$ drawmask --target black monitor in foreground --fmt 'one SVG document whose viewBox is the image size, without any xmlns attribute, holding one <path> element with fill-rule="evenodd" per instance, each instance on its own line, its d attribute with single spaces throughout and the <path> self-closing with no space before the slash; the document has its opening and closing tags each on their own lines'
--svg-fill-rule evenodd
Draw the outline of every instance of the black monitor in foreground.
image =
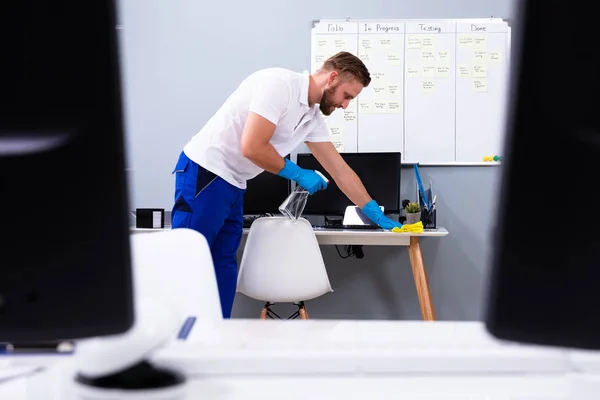
<svg viewBox="0 0 600 400">
<path fill-rule="evenodd" d="M 528 343 L 575 348 L 600 349 L 600 318 L 597 311 L 600 306 L 600 212 L 592 193 L 600 184 L 600 107 L 596 95 L 600 90 L 600 52 L 589 50 L 597 47 L 597 23 L 592 4 L 577 0 L 571 2 L 522 0 L 516 4 L 517 23 L 513 29 L 513 49 L 509 109 L 502 175 L 501 197 L 497 218 L 489 292 L 485 322 L 489 331 L 500 338 Z M 574 65 L 586 67 L 573 74 L 568 73 Z M 552 159 L 543 160 L 535 156 L 544 154 Z M 556 56 L 556 49 L 564 49 L 562 56 Z"/>
<path fill-rule="evenodd" d="M 100 1 L 63 0 L 59 1 L 42 1 L 21 0 L 5 2 L 0 7 L 0 33 L 3 57 L 0 67 L 0 205 L 3 235 L 0 253 L 0 342 L 38 342 L 81 338 L 122 333 L 130 328 L 134 318 L 127 207 L 120 82 L 116 32 L 115 5 L 112 0 Z"/>
<path fill-rule="evenodd" d="M 383 206 L 386 213 L 399 213 L 400 207 L 401 157 L 400 152 L 391 152 L 387 153 L 340 153 L 346 163 L 357 173 L 371 197 L 377 201 L 379 205 Z M 318 170 L 324 174 L 330 181 L 327 189 L 316 193 L 309 197 L 303 214 L 332 216 L 343 215 L 347 206 L 354 205 L 337 186 L 329 174 L 323 168 L 312 154 L 297 154 L 297 164 L 301 167 L 307 169 Z"/>
</svg>

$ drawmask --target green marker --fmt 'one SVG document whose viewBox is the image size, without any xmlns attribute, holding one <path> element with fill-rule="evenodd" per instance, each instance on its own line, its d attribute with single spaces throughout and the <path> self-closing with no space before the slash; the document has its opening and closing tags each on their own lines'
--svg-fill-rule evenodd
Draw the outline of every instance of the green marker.
<svg viewBox="0 0 600 400">
<path fill-rule="evenodd" d="M 493 157 L 494 161 L 498 161 L 499 160 L 499 156 L 496 155 Z"/>
</svg>

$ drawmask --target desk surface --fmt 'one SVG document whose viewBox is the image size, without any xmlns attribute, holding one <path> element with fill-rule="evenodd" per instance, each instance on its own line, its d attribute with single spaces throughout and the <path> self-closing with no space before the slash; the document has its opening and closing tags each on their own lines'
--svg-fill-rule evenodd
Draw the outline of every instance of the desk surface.
<svg viewBox="0 0 600 400">
<path fill-rule="evenodd" d="M 326 245 L 368 245 L 409 246 L 411 236 L 424 237 L 442 237 L 450 234 L 445 228 L 440 227 L 436 229 L 427 230 L 422 233 L 397 233 L 380 229 L 372 230 L 353 230 L 341 229 L 319 228 L 313 228 L 319 244 Z M 172 228 L 168 227 L 161 229 L 148 229 L 131 227 L 131 232 L 136 233 L 148 233 L 169 230 Z M 250 228 L 243 228 L 243 235 L 247 235 Z"/>
</svg>

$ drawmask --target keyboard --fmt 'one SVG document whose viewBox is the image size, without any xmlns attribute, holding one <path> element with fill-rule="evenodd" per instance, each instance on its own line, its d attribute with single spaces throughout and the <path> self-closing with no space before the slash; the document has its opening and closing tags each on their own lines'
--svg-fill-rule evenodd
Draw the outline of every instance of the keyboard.
<svg viewBox="0 0 600 400">
<path fill-rule="evenodd" d="M 155 361 L 176 366 L 191 374 L 285 374 L 312 373 L 329 374 L 360 373 L 364 374 L 375 373 L 463 373 L 563 373 L 569 370 L 569 360 L 566 351 L 501 342 L 490 336 L 479 322 L 368 321 L 296 320 L 287 321 L 271 320 L 242 320 L 230 319 L 211 327 L 198 323 L 187 342 L 175 342 L 157 352 Z"/>
</svg>

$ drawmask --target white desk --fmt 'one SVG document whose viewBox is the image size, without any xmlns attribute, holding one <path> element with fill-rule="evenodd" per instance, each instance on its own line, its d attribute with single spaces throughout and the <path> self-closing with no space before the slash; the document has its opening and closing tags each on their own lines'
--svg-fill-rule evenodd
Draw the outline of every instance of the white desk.
<svg viewBox="0 0 600 400">
<path fill-rule="evenodd" d="M 353 230 L 333 229 L 315 228 L 314 230 L 317 240 L 320 245 L 370 245 L 393 246 L 408 246 L 409 255 L 422 316 L 424 320 L 432 321 L 436 319 L 432 298 L 425 267 L 420 242 L 420 237 L 442 237 L 448 235 L 449 232 L 442 226 L 434 230 L 427 230 L 422 233 L 398 233 L 381 230 Z M 161 229 L 148 229 L 132 228 L 132 233 L 149 233 L 158 231 Z M 248 234 L 250 228 L 243 228 L 243 236 Z"/>
</svg>

